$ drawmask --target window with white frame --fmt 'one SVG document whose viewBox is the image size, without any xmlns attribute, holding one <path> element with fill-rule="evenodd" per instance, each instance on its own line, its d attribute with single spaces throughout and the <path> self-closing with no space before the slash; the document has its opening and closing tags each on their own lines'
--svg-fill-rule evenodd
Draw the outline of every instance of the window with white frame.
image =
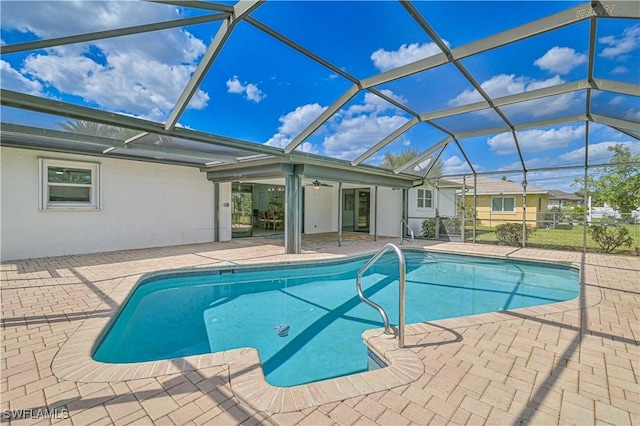
<svg viewBox="0 0 640 426">
<path fill-rule="evenodd" d="M 432 208 L 432 192 L 431 190 L 423 189 L 418 189 L 417 207 L 420 208 Z"/>
<path fill-rule="evenodd" d="M 95 163 L 81 162 L 40 158 L 40 210 L 66 209 L 89 210 L 96 210 L 100 208 L 99 182 L 99 164 Z"/>
<path fill-rule="evenodd" d="M 496 212 L 515 213 L 515 197 L 493 197 L 491 205 L 492 205 L 492 212 Z"/>
</svg>

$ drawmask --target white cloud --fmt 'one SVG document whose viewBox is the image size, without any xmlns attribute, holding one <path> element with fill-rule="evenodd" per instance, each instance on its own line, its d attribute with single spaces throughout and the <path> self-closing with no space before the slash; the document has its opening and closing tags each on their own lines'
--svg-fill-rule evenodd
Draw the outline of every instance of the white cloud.
<svg viewBox="0 0 640 426">
<path fill-rule="evenodd" d="M 267 96 L 266 95 L 266 94 L 259 89 L 256 85 L 249 83 L 246 87 L 246 93 L 247 99 L 248 99 L 257 103 L 258 103 Z"/>
<path fill-rule="evenodd" d="M 554 167 L 555 166 L 579 166 L 584 164 L 584 149 L 581 158 L 577 155 L 570 158 L 556 157 L 524 157 L 526 167 L 529 171 L 537 169 Z M 519 160 L 509 163 L 500 165 L 497 169 L 497 171 L 501 172 L 517 170 L 522 170 L 522 164 Z M 552 172 L 556 174 L 563 172 L 562 168 Z M 583 171 L 572 170 L 571 173 L 583 173 Z M 537 171 L 535 173 L 542 173 L 544 172 Z M 526 180 L 530 181 L 529 176 Z"/>
<path fill-rule="evenodd" d="M 617 66 L 610 72 L 613 74 L 624 74 L 628 73 L 629 69 L 623 66 Z"/>
<path fill-rule="evenodd" d="M 529 91 L 536 90 L 548 87 L 557 86 L 566 82 L 559 76 L 557 75 L 545 80 L 533 80 L 528 83 L 526 87 L 525 91 Z"/>
<path fill-rule="evenodd" d="M 0 79 L 4 88 L 27 94 L 36 95 L 40 95 L 42 91 L 42 85 L 40 82 L 32 80 L 26 77 L 18 71 L 11 67 L 11 65 L 4 60 L 0 60 Z"/>
<path fill-rule="evenodd" d="M 535 60 L 533 64 L 540 68 L 555 73 L 562 74 L 566 74 L 576 67 L 582 64 L 587 63 L 588 59 L 587 55 L 577 53 L 574 49 L 566 47 L 559 47 L 557 46 L 552 48 L 541 57 Z"/>
<path fill-rule="evenodd" d="M 581 101 L 582 93 L 574 92 L 508 105 L 502 108 L 508 117 L 523 115 L 533 118 L 549 117 L 566 111 L 575 103 Z M 557 76 L 544 80 L 535 80 L 513 75 L 499 74 L 480 84 L 484 91 L 494 98 L 502 97 L 558 85 L 564 83 L 561 77 Z M 473 90 L 466 90 L 447 103 L 451 106 L 466 105 L 484 100 L 474 88 Z"/>
<path fill-rule="evenodd" d="M 613 156 L 615 154 L 607 149 L 618 144 L 622 144 L 629 147 L 632 154 L 636 154 L 640 153 L 640 142 L 624 142 L 606 141 L 589 145 L 589 163 L 607 163 Z M 576 163 L 577 162 L 584 162 L 585 154 L 585 147 L 580 148 L 558 156 L 564 162 Z"/>
<path fill-rule="evenodd" d="M 239 81 L 237 76 L 232 76 L 234 77 L 230 79 L 226 82 L 227 88 L 228 93 L 240 94 L 244 93 L 245 89 L 245 88 L 240 81 Z"/>
<path fill-rule="evenodd" d="M 634 25 L 636 26 L 629 27 L 625 29 L 620 37 L 610 36 L 601 37 L 597 40 L 606 46 L 599 55 L 609 59 L 626 59 L 627 54 L 637 49 L 640 44 L 640 25 Z"/>
<path fill-rule="evenodd" d="M 329 135 L 324 138 L 323 144 L 324 154 L 331 157 L 352 160 L 367 150 L 404 124 L 408 120 L 404 115 L 400 115 L 398 108 L 372 93 L 366 92 L 362 104 L 354 104 L 338 112 L 326 124 Z M 403 103 L 403 98 L 396 96 L 392 91 L 384 90 L 384 94 Z"/>
<path fill-rule="evenodd" d="M 423 44 L 414 43 L 410 44 L 402 44 L 396 51 L 388 51 L 381 48 L 372 53 L 370 57 L 375 67 L 382 71 L 386 71 L 392 69 L 441 53 L 440 48 L 434 43 L 425 43 Z M 447 45 L 449 44 L 445 41 Z"/>
<path fill-rule="evenodd" d="M 405 117 L 396 115 L 368 115 L 365 114 L 343 119 L 331 130 L 335 131 L 332 135 L 325 137 L 323 144 L 325 154 L 331 157 L 351 160 L 363 153 L 378 142 L 398 128 L 408 120 Z"/>
<path fill-rule="evenodd" d="M 585 136 L 585 125 L 575 126 L 565 126 L 557 129 L 541 130 L 530 130 L 517 132 L 518 142 L 522 151 L 529 152 L 536 152 L 565 147 L 574 141 Z M 511 133 L 502 133 L 488 139 L 487 142 L 491 151 L 499 155 L 506 155 L 513 154 L 517 152 L 516 146 Z"/>
<path fill-rule="evenodd" d="M 279 132 L 296 136 L 300 133 L 314 120 L 323 112 L 328 108 L 315 103 L 297 107 L 295 110 L 280 118 L 282 125 L 279 129 Z"/>
<path fill-rule="evenodd" d="M 455 155 L 443 161 L 443 176 L 465 173 L 471 173 L 471 168 L 467 162 L 456 155 Z M 473 166 L 478 170 L 477 165 Z"/>
<path fill-rule="evenodd" d="M 301 106 L 279 118 L 281 125 L 278 129 L 278 132 L 271 137 L 265 144 L 267 145 L 284 148 L 327 108 L 315 103 Z M 310 143 L 305 142 L 298 147 L 303 151 L 313 153 L 318 153 L 317 148 Z"/>
<path fill-rule="evenodd" d="M 233 76 L 231 79 L 227 80 L 226 84 L 228 93 L 239 94 L 244 94 L 248 100 L 258 103 L 262 100 L 267 96 L 258 86 L 252 83 L 241 83 L 237 76 Z"/>
<path fill-rule="evenodd" d="M 130 1 L 122 2 L 100 1 L 76 1 L 70 2 L 30 1 L 26 2 L 9 2 L 3 3 L 3 12 L 2 21 L 3 27 L 14 29 L 25 33 L 29 32 L 39 35 L 44 38 L 50 38 L 130 26 L 162 20 L 176 19 L 181 17 L 176 8 L 172 6 L 146 4 Z M 69 19 L 70 16 L 79 16 L 83 19 Z"/>
<path fill-rule="evenodd" d="M 561 190 L 569 193 L 573 193 L 579 188 L 571 186 L 575 179 L 576 178 L 581 178 L 585 175 L 583 170 L 570 169 L 568 170 L 539 171 L 537 172 L 527 173 L 527 180 L 531 188 L 532 187 L 549 190 Z"/>
<path fill-rule="evenodd" d="M 522 77 L 517 77 L 513 74 L 499 74 L 480 84 L 482 88 L 490 96 L 494 98 L 502 97 L 547 87 L 558 85 L 565 82 L 559 76 L 555 76 L 545 80 L 535 80 Z M 456 106 L 465 105 L 483 100 L 480 94 L 474 89 L 472 90 L 465 90 L 447 103 L 451 106 Z"/>
<path fill-rule="evenodd" d="M 581 93 L 567 93 L 563 94 L 534 100 L 524 103 L 515 104 L 509 108 L 509 115 L 524 114 L 534 118 L 549 117 L 556 116 L 560 114 L 566 115 L 566 112 L 571 109 L 572 104 L 583 102 L 581 98 L 585 95 Z"/>
<path fill-rule="evenodd" d="M 624 98 L 621 96 L 615 96 L 608 102 L 612 105 L 618 105 L 623 103 L 624 102 Z"/>
<path fill-rule="evenodd" d="M 162 121 L 170 112 L 190 78 L 199 59 L 206 50 L 204 43 L 188 32 L 180 29 L 166 30 L 53 48 L 30 55 L 25 59 L 20 70 L 24 77 L 43 85 L 44 89 L 53 88 L 60 92 L 80 97 L 105 109 Z M 145 22 L 168 20 L 181 17 L 176 8 L 141 2 L 82 2 L 37 2 L 37 8 L 30 2 L 7 2 L 3 6 L 3 28 L 29 33 L 41 38 L 47 38 L 135 25 Z M 189 108 L 203 109 L 207 104 L 209 97 L 204 91 L 198 90 L 189 104 Z M 71 15 L 84 17 L 82 19 L 68 19 Z"/>
<path fill-rule="evenodd" d="M 503 165 L 497 168 L 497 171 L 501 172 L 504 171 L 521 170 L 522 168 L 522 164 L 520 161 L 516 161 L 505 165 Z"/>
<path fill-rule="evenodd" d="M 128 112 L 162 122 L 173 107 L 190 77 L 192 68 L 183 66 L 173 66 L 156 61 L 140 61 L 125 53 L 111 56 L 109 64 L 103 65 L 83 56 L 68 56 L 52 54 L 46 55 L 32 55 L 25 60 L 24 68 L 31 75 L 62 92 L 81 97 L 89 102 L 94 102 L 110 110 Z M 190 102 L 189 107 L 197 109 L 205 108 L 209 98 L 205 92 L 198 90 Z M 166 84 L 172 81 L 176 84 Z"/>
<path fill-rule="evenodd" d="M 624 118 L 632 122 L 640 122 L 640 110 L 632 108 L 625 113 Z"/>
<path fill-rule="evenodd" d="M 390 109 L 395 109 L 397 108 L 382 98 L 370 92 L 365 92 L 363 104 L 355 104 L 351 106 L 346 110 L 346 114 L 350 116 L 365 113 L 380 113 Z M 407 102 L 405 98 L 394 94 L 391 90 L 383 89 L 380 92 L 392 99 L 403 104 Z"/>
</svg>

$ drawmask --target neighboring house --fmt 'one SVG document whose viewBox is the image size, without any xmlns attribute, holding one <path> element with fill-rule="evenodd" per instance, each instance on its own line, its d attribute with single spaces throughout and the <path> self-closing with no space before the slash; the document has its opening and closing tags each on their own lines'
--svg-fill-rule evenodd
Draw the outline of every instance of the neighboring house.
<svg viewBox="0 0 640 426">
<path fill-rule="evenodd" d="M 476 207 L 478 226 L 488 226 L 493 227 L 500 224 L 506 223 L 521 222 L 523 217 L 523 187 L 521 183 L 495 179 L 483 176 L 477 176 Z M 549 191 L 528 185 L 526 189 L 526 219 L 528 224 L 534 226 L 543 219 L 538 213 L 546 211 L 549 204 Z M 473 179 L 467 179 L 467 197 L 466 201 L 467 205 L 473 205 Z M 449 179 L 461 185 L 463 179 Z"/>
<path fill-rule="evenodd" d="M 564 209 L 571 205 L 572 206 L 580 206 L 584 205 L 584 199 L 574 194 L 569 193 L 559 190 L 549 190 L 549 197 L 548 208 L 560 208 Z"/>
</svg>

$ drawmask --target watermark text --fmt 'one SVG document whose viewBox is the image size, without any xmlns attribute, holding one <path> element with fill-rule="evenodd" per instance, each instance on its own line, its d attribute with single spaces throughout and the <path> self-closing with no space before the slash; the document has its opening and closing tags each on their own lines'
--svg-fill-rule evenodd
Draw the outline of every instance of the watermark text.
<svg viewBox="0 0 640 426">
<path fill-rule="evenodd" d="M 42 408 L 36 409 L 6 409 L 2 411 L 2 418 L 7 420 L 28 419 L 65 419 L 69 418 L 69 411 L 65 408 L 56 408 L 54 409 Z"/>
</svg>

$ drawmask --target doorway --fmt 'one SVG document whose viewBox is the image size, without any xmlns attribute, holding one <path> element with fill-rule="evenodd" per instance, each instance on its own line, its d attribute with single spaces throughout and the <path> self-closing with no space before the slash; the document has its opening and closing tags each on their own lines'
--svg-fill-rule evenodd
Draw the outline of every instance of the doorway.
<svg viewBox="0 0 640 426">
<path fill-rule="evenodd" d="M 284 186 L 253 183 L 232 183 L 231 205 L 232 209 L 232 238 L 237 238 L 257 236 L 284 236 Z"/>
<path fill-rule="evenodd" d="M 354 232 L 370 232 L 370 191 L 367 187 L 362 189 L 344 189 L 342 193 L 343 200 L 342 213 L 342 230 Z"/>
<path fill-rule="evenodd" d="M 252 184 L 246 184 L 232 183 L 232 190 L 231 198 L 232 204 L 232 238 L 245 237 L 252 236 L 253 220 L 253 201 Z"/>
<path fill-rule="evenodd" d="M 357 205 L 358 219 L 354 230 L 357 232 L 370 232 L 370 189 L 363 189 L 361 190 L 356 190 L 357 200 Z"/>
</svg>

